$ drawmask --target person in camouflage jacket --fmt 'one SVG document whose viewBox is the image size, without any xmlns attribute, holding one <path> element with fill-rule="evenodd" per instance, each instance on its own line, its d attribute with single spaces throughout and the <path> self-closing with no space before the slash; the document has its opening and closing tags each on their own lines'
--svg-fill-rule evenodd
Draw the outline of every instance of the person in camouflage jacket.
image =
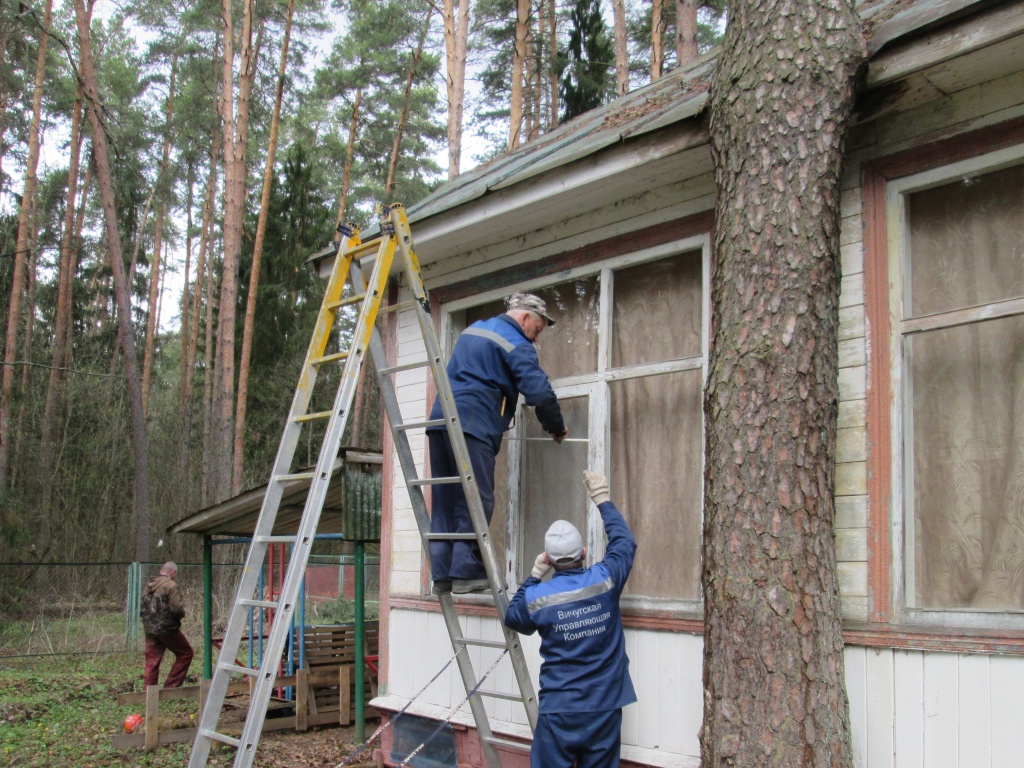
<svg viewBox="0 0 1024 768">
<path fill-rule="evenodd" d="M 159 669 L 165 651 L 170 650 L 176 657 L 165 681 L 166 689 L 182 686 L 194 655 L 192 647 L 180 628 L 185 612 L 179 589 L 174 580 L 177 574 L 177 568 L 175 562 L 167 562 L 162 567 L 159 574 L 148 581 L 142 599 L 141 616 L 145 633 L 145 659 L 144 682 L 145 686 L 158 685 Z"/>
</svg>

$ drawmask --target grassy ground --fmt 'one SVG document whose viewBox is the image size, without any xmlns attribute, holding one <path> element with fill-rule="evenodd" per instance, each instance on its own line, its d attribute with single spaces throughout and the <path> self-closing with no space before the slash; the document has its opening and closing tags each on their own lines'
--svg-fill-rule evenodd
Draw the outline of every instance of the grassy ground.
<svg viewBox="0 0 1024 768">
<path fill-rule="evenodd" d="M 121 731 L 126 715 L 143 712 L 142 706 L 117 706 L 117 694 L 141 689 L 142 652 L 110 654 L 4 659 L 0 667 L 0 765 L 22 768 L 97 768 L 113 766 L 140 766 L 146 768 L 181 768 L 187 764 L 191 745 L 166 745 L 149 754 L 137 749 L 114 748 L 113 737 Z M 301 734 L 277 732 L 264 735 L 254 764 L 262 768 L 333 768 L 354 750 L 351 729 L 330 728 Z M 161 726 L 194 724 L 194 703 L 182 701 L 161 703 Z M 233 751 L 218 747 L 208 764 L 223 766 L 232 764 Z M 193 684 L 197 672 L 203 668 L 198 652 L 187 684 Z M 165 674 L 172 656 L 166 655 L 162 669 Z M 366 752 L 353 765 L 369 760 Z"/>
</svg>

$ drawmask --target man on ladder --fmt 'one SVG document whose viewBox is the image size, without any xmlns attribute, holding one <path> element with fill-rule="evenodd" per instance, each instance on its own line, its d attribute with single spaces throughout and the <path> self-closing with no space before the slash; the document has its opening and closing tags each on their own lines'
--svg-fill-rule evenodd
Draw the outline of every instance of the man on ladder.
<svg viewBox="0 0 1024 768">
<path fill-rule="evenodd" d="M 543 300 L 533 294 L 515 293 L 509 300 L 507 313 L 475 323 L 460 335 L 446 368 L 488 525 L 493 513 L 495 464 L 503 433 L 510 428 L 521 392 L 527 405 L 533 406 L 542 426 L 558 444 L 568 435 L 556 397 L 545 372 L 541 369 L 534 344 L 546 326 L 555 325 Z M 431 540 L 430 547 L 433 594 L 484 592 L 490 587 L 476 540 Z M 462 486 L 445 484 L 432 486 L 431 533 L 472 533 L 473 527 Z M 431 476 L 444 477 L 460 474 L 446 427 L 442 424 L 427 429 Z M 443 419 L 440 399 L 436 399 L 429 419 Z"/>
</svg>

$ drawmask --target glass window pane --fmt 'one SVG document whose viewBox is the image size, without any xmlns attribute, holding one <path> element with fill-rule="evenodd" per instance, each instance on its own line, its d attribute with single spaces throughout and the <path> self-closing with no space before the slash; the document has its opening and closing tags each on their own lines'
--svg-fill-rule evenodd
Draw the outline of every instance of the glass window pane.
<svg viewBox="0 0 1024 768">
<path fill-rule="evenodd" d="M 638 554 L 625 592 L 649 597 L 699 600 L 700 591 L 702 467 L 703 455 L 702 422 L 702 374 L 698 369 L 611 383 L 611 495 L 628 520 L 638 544 Z"/>
<path fill-rule="evenodd" d="M 536 345 L 541 366 L 552 380 L 573 375 L 594 372 L 597 367 L 599 304 L 599 277 L 592 276 L 533 291 L 537 295 L 544 299 L 556 323 L 543 331 Z"/>
<path fill-rule="evenodd" d="M 912 477 L 914 540 L 914 594 L 918 608 L 936 609 L 1024 610 L 1024 317 L 1012 317 L 907 337 L 905 350 L 912 390 Z"/>
<path fill-rule="evenodd" d="M 910 312 L 914 317 L 1024 296 L 1024 165 L 964 178 L 952 183 L 908 195 L 907 208 L 910 219 L 910 240 L 911 258 L 909 296 Z"/>
<path fill-rule="evenodd" d="M 587 467 L 588 443 L 569 440 L 557 445 L 543 430 L 529 408 L 521 410 L 521 417 L 524 421 L 520 433 L 523 438 L 522 447 L 520 524 L 522 548 L 520 552 L 518 579 L 520 583 L 529 575 L 535 558 L 544 548 L 544 536 L 551 523 L 558 519 L 567 520 L 577 527 L 586 542 L 587 535 L 586 517 L 588 504 L 582 473 Z M 571 438 L 586 438 L 588 434 L 588 397 L 559 398 L 563 416 Z"/>
<path fill-rule="evenodd" d="M 701 354 L 702 300 L 702 260 L 700 250 L 683 254 L 614 271 L 613 330 L 612 366 L 617 367 L 693 357 Z"/>
</svg>

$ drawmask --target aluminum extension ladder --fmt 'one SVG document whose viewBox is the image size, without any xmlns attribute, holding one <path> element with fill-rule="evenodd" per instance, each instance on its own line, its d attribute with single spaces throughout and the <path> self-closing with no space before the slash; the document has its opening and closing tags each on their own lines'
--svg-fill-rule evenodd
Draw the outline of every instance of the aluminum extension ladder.
<svg viewBox="0 0 1024 768">
<path fill-rule="evenodd" d="M 214 742 L 235 747 L 234 768 L 252 767 L 309 555 L 367 350 L 372 354 L 394 443 L 427 557 L 431 539 L 477 539 L 500 620 L 508 607 L 508 595 L 498 566 L 430 311 L 404 207 L 396 203 L 383 211 L 380 238 L 361 244 L 357 227 L 339 227 L 343 234 L 277 454 L 190 757 L 189 768 L 205 768 Z M 499 745 L 522 750 L 524 745 L 493 736 L 482 698 L 486 696 L 522 702 L 532 731 L 537 723 L 537 701 L 518 634 L 501 624 L 504 641 L 465 638 L 451 593 L 439 596 L 443 615 L 467 694 L 474 719 L 489 768 L 500 768 Z M 462 483 L 475 529 L 475 534 L 432 534 L 422 487 L 441 483 Z M 415 310 L 426 354 L 423 361 L 389 367 L 376 321 L 381 312 Z M 415 368 L 430 369 L 444 414 L 443 420 L 403 422 L 392 375 Z M 446 425 L 461 473 L 457 477 L 419 478 L 407 433 L 441 424 Z M 466 648 L 474 646 L 507 650 L 519 690 L 519 695 L 482 689 Z M 259 670 L 234 664 L 251 610 L 273 609 L 275 614 Z M 240 737 L 217 731 L 225 697 L 233 673 L 252 679 L 250 705 Z M 272 535 L 285 482 L 309 478 L 311 485 L 296 535 Z M 256 599 L 258 581 L 270 544 L 287 542 L 292 548 L 280 594 L 274 601 Z M 326 419 L 327 426 L 315 469 L 306 473 L 289 473 L 301 430 L 304 423 Z M 344 362 L 343 372 L 331 411 L 308 412 L 318 368 L 325 365 Z M 360 305 L 350 350 L 327 354 L 327 344 L 340 308 Z M 397 271 L 405 277 L 413 299 L 381 309 L 382 298 L 397 252 L 401 253 Z M 376 251 L 368 284 L 359 261 Z M 342 298 L 347 283 L 352 285 L 352 296 Z"/>
</svg>

